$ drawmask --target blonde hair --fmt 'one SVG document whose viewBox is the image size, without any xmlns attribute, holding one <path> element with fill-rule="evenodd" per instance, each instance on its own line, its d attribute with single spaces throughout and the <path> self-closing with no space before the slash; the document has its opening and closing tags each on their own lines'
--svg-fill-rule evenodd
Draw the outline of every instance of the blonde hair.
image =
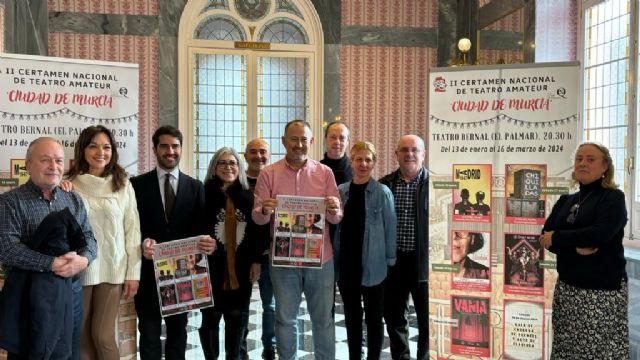
<svg viewBox="0 0 640 360">
<path fill-rule="evenodd" d="M 375 148 L 375 147 L 372 143 L 364 141 L 359 141 L 354 144 L 351 149 L 349 154 L 350 158 L 353 158 L 355 153 L 358 151 L 365 150 L 370 152 L 372 156 L 373 161 L 376 162 L 377 160 L 377 154 Z"/>
<path fill-rule="evenodd" d="M 598 149 L 601 153 L 603 157 L 603 162 L 608 166 L 603 175 L 602 182 L 602 188 L 617 188 L 618 186 L 614 180 L 614 167 L 612 158 L 609 149 L 604 145 L 599 143 L 593 142 L 584 142 L 578 146 L 574 154 L 574 158 L 575 160 L 575 155 L 578 151 L 578 150 L 584 146 L 589 145 L 593 146 Z M 579 183 L 575 175 L 575 171 L 571 173 L 573 186 Z"/>
</svg>

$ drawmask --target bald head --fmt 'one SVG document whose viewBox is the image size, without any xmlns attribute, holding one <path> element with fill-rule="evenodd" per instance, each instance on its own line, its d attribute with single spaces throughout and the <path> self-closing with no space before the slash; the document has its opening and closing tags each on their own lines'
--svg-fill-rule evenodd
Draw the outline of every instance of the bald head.
<svg viewBox="0 0 640 360">
<path fill-rule="evenodd" d="M 64 171 L 64 152 L 62 147 L 57 140 L 47 137 L 43 137 L 32 141 L 27 150 L 26 159 L 26 167 L 32 182 L 43 191 L 44 196 L 48 198 L 55 187 L 59 185 Z"/>
<path fill-rule="evenodd" d="M 269 144 L 265 140 L 258 138 L 250 140 L 247 144 L 244 155 L 245 159 L 248 164 L 246 174 L 251 177 L 257 177 L 262 169 L 268 164 L 270 156 Z"/>
<path fill-rule="evenodd" d="M 413 135 L 403 135 L 398 142 L 396 150 L 396 155 L 401 175 L 406 179 L 412 179 L 419 174 L 423 166 L 425 155 L 425 145 L 423 140 L 419 136 Z"/>
</svg>

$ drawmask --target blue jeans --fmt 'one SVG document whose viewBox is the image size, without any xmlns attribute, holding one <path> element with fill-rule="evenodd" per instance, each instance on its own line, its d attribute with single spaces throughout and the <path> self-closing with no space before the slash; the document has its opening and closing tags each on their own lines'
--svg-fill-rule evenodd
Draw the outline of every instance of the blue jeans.
<svg viewBox="0 0 640 360">
<path fill-rule="evenodd" d="M 74 278 L 72 281 L 73 312 L 73 324 L 72 347 L 72 353 L 71 360 L 80 360 L 80 338 L 81 328 L 83 316 L 83 307 L 82 284 L 81 280 L 78 278 Z"/>
<path fill-rule="evenodd" d="M 314 344 L 314 354 L 316 360 L 335 360 L 335 324 L 332 310 L 333 306 L 334 274 L 333 258 L 323 265 L 321 269 L 270 267 L 271 279 L 274 290 L 276 302 L 275 316 L 276 320 L 275 327 L 279 359 L 286 360 L 297 359 L 298 341 L 297 317 L 301 301 L 301 296 L 303 292 L 307 302 L 307 307 L 312 323 L 312 336 Z"/>
<path fill-rule="evenodd" d="M 275 346 L 276 339 L 275 334 L 275 302 L 273 285 L 270 278 L 269 263 L 268 261 L 261 264 L 261 274 L 258 282 L 263 311 L 262 316 L 262 334 L 261 339 L 263 348 L 271 348 Z"/>
<path fill-rule="evenodd" d="M 265 255 L 263 260 L 261 262 L 261 271 L 258 283 L 263 311 L 262 316 L 262 333 L 261 340 L 262 344 L 265 349 L 274 347 L 276 342 L 275 335 L 275 299 L 270 277 L 268 255 Z M 242 317 L 244 332 L 241 344 L 241 354 L 247 354 L 247 338 L 248 334 L 249 310 L 242 312 Z"/>
</svg>

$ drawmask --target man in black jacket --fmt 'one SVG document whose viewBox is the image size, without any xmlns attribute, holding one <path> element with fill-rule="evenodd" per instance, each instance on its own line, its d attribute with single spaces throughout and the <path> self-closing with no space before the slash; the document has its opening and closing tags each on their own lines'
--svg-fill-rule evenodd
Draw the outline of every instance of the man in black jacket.
<svg viewBox="0 0 640 360">
<path fill-rule="evenodd" d="M 131 179 L 131 183 L 135 191 L 140 221 L 143 256 L 139 290 L 134 300 L 139 320 L 138 326 L 140 334 L 139 352 L 142 360 L 158 360 L 162 359 L 161 332 L 162 317 L 161 317 L 152 259 L 155 244 L 204 234 L 204 222 L 202 218 L 204 206 L 204 188 L 202 183 L 179 171 L 178 166 L 181 156 L 182 134 L 176 127 L 164 126 L 157 129 L 152 138 L 157 164 L 156 169 Z M 187 335 L 187 312 L 165 317 L 166 331 L 165 360 L 185 359 Z M 200 250 L 210 254 L 214 251 L 215 244 L 212 238 L 207 235 L 201 237 L 199 241 Z"/>
<path fill-rule="evenodd" d="M 319 162 L 330 167 L 333 173 L 338 186 L 343 183 L 351 181 L 353 177 L 353 173 L 348 156 L 346 154 L 348 150 L 350 130 L 346 123 L 339 121 L 330 122 L 325 129 L 325 143 L 326 151 L 323 159 Z"/>
<path fill-rule="evenodd" d="M 423 166 L 425 155 L 425 146 L 423 140 L 415 135 L 405 135 L 400 138 L 395 152 L 399 166 L 397 170 L 380 179 L 380 183 L 387 185 L 394 195 L 397 218 L 397 260 L 395 265 L 390 268 L 386 283 L 384 316 L 390 341 L 392 359 L 410 359 L 407 316 L 409 293 L 412 297 L 417 317 L 419 334 L 418 338 L 417 359 L 428 360 L 428 216 L 427 212 L 428 172 Z"/>
</svg>

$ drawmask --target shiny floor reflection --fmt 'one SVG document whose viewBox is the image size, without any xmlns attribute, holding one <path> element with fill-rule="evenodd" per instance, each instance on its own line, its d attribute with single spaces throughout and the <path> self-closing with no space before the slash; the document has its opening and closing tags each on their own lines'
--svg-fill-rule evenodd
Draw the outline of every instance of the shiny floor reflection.
<svg viewBox="0 0 640 360">
<path fill-rule="evenodd" d="M 248 354 L 250 359 L 261 359 L 262 350 L 261 335 L 262 310 L 257 283 L 253 290 L 250 306 L 248 345 Z M 302 360 L 310 360 L 314 359 L 311 321 L 306 308 L 306 302 L 303 298 L 298 317 L 299 345 L 298 357 Z M 348 360 L 348 349 L 343 307 L 341 299 L 338 292 L 336 302 L 336 360 Z M 186 360 L 197 360 L 204 359 L 201 348 L 197 330 L 201 322 L 201 316 L 199 311 L 195 311 L 190 314 L 188 328 L 188 338 Z M 409 321 L 410 345 L 412 358 L 415 357 L 417 344 L 417 321 L 411 302 Z M 381 359 L 390 359 L 388 336 L 385 338 Z M 221 321 L 220 344 L 220 350 L 224 351 L 224 323 Z M 223 352 L 219 359 L 224 359 Z"/>
</svg>

